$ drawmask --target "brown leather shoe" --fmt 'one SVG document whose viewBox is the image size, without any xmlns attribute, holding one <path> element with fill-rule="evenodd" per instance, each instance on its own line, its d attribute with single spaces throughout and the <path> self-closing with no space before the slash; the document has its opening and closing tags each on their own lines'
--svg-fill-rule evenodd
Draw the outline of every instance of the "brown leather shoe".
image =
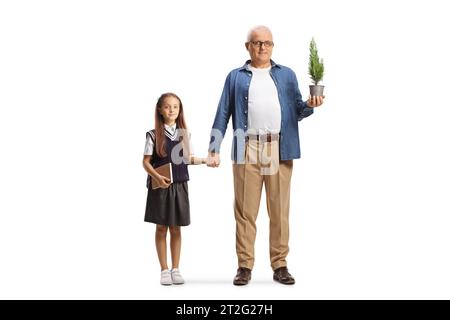
<svg viewBox="0 0 450 320">
<path fill-rule="evenodd" d="M 295 280 L 292 276 L 288 271 L 287 267 L 281 267 L 274 270 L 273 278 L 274 280 L 283 284 L 290 285 L 295 284 Z"/>
<path fill-rule="evenodd" d="M 239 267 L 237 271 L 237 273 L 233 281 L 233 284 L 239 286 L 243 285 L 247 285 L 248 283 L 251 279 L 251 270 L 247 268 L 241 267 Z"/>
</svg>

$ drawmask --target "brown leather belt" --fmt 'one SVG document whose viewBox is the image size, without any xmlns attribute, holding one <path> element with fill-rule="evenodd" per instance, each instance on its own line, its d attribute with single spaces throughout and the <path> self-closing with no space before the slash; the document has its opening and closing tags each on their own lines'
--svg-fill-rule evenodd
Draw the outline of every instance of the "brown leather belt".
<svg viewBox="0 0 450 320">
<path fill-rule="evenodd" d="M 249 140 L 255 140 L 259 141 L 266 142 L 278 141 L 280 136 L 279 134 L 266 134 L 260 135 L 248 134 L 246 138 L 247 142 Z"/>
</svg>

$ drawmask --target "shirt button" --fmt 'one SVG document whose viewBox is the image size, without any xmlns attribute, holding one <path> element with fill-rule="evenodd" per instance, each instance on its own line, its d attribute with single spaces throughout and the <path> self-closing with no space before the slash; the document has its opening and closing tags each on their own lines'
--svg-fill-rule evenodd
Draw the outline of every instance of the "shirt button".
<svg viewBox="0 0 450 320">
<path fill-rule="evenodd" d="M 245 100 L 247 100 L 247 97 L 245 97 Z"/>
</svg>

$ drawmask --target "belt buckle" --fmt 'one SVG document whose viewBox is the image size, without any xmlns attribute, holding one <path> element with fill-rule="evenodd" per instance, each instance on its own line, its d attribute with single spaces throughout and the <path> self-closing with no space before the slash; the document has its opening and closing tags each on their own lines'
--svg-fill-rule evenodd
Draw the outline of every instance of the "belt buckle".
<svg viewBox="0 0 450 320">
<path fill-rule="evenodd" d="M 246 136 L 246 141 L 251 140 L 255 140 L 261 142 L 271 142 L 277 140 L 278 135 L 276 134 L 258 134 L 254 135 L 250 134 Z"/>
<path fill-rule="evenodd" d="M 274 135 L 270 133 L 268 134 L 261 135 L 259 136 L 261 141 L 261 137 L 264 142 L 268 142 L 271 143 L 273 139 L 274 140 L 276 140 L 272 138 Z"/>
</svg>

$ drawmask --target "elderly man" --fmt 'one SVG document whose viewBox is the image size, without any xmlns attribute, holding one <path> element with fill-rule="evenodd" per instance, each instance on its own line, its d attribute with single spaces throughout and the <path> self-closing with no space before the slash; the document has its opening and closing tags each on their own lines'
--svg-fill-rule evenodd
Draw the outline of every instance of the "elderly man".
<svg viewBox="0 0 450 320">
<path fill-rule="evenodd" d="M 274 272 L 273 279 L 283 284 L 294 284 L 295 280 L 288 271 L 286 259 L 288 253 L 290 182 L 293 165 L 293 159 L 300 158 L 299 134 L 297 122 L 313 113 L 313 108 L 322 105 L 324 97 L 310 97 L 306 102 L 302 100 L 295 73 L 290 69 L 271 60 L 274 44 L 271 31 L 266 26 L 259 26 L 250 30 L 245 46 L 252 58 L 241 67 L 230 72 L 227 77 L 212 128 L 207 165 L 211 167 L 218 167 L 220 163 L 220 146 L 231 115 L 234 132 L 232 150 L 235 201 L 234 206 L 236 225 L 236 249 L 238 260 L 238 271 L 233 281 L 234 285 L 247 285 L 251 278 L 251 273 L 254 263 L 254 244 L 256 236 L 256 219 L 258 214 L 263 184 L 266 190 L 267 208 L 270 220 L 270 250 L 271 266 Z"/>
</svg>

